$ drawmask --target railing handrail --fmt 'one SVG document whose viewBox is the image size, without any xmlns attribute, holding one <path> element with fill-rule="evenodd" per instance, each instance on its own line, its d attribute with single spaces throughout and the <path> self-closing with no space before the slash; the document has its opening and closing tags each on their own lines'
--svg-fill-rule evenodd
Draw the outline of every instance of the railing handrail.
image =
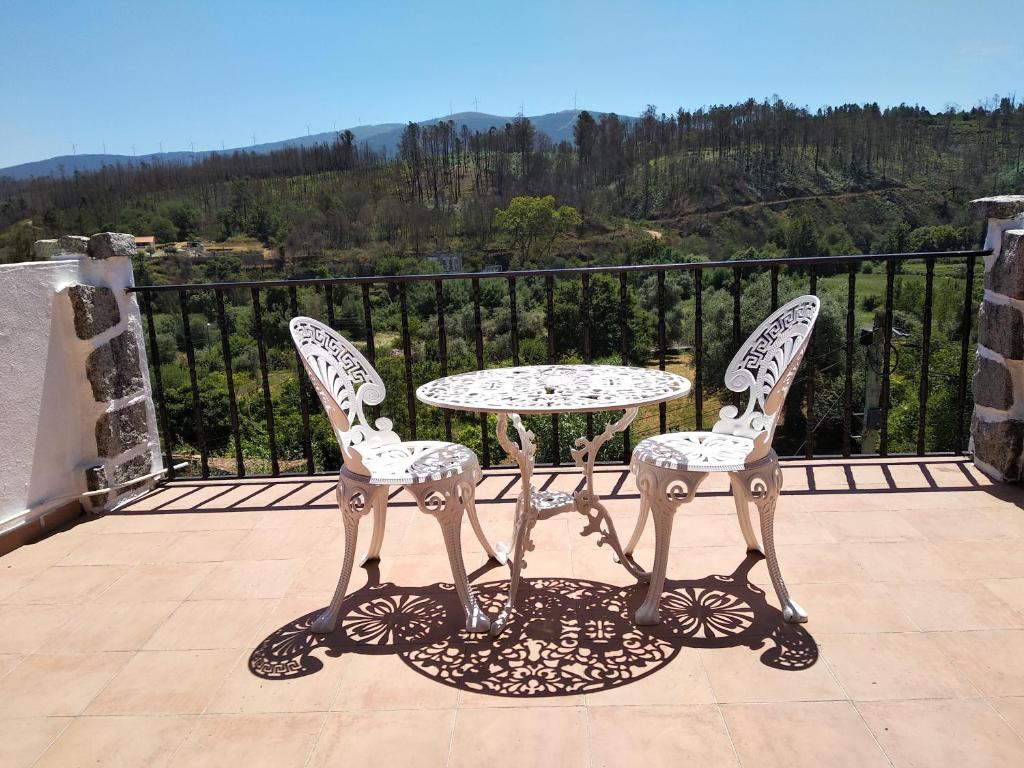
<svg viewBox="0 0 1024 768">
<path fill-rule="evenodd" d="M 933 258 L 955 258 L 987 256 L 993 253 L 991 249 L 970 250 L 799 257 L 786 257 L 775 259 L 739 259 L 728 261 L 679 262 L 655 264 L 639 264 L 542 269 L 398 275 L 386 275 L 304 278 L 154 285 L 137 285 L 126 288 L 127 292 L 152 293 L 173 291 L 223 290 L 247 288 L 268 288 L 355 284 L 381 284 L 505 278 L 577 276 L 584 274 L 615 274 L 633 272 L 695 271 L 720 268 L 737 269 L 814 266 L 824 264 L 842 264 L 865 261 L 900 261 Z"/>
</svg>

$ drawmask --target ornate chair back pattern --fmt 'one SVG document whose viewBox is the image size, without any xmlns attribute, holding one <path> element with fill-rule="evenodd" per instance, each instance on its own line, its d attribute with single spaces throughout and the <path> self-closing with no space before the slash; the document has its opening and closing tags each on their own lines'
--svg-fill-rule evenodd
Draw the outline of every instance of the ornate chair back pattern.
<svg viewBox="0 0 1024 768">
<path fill-rule="evenodd" d="M 370 472 L 362 462 L 362 451 L 401 442 L 389 419 L 379 418 L 371 425 L 364 412 L 364 407 L 378 405 L 384 400 L 386 392 L 383 380 L 362 354 L 348 341 L 326 325 L 307 317 L 296 317 L 290 321 L 290 331 L 295 345 L 337 437 L 346 469 L 353 474 L 369 476 Z"/>
<path fill-rule="evenodd" d="M 713 427 L 714 432 L 752 438 L 755 446 L 745 460 L 750 464 L 770 454 L 773 435 L 786 397 L 807 347 L 820 307 L 820 301 L 816 296 L 804 295 L 785 304 L 758 326 L 730 362 L 725 377 L 725 384 L 731 391 L 740 393 L 750 390 L 750 397 L 745 410 L 742 414 L 732 405 L 721 408 L 719 421 Z"/>
</svg>

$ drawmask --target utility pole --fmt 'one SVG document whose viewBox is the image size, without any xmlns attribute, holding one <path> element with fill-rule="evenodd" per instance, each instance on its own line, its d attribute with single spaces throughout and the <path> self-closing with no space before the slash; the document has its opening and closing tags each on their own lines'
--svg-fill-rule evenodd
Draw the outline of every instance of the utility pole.
<svg viewBox="0 0 1024 768">
<path fill-rule="evenodd" d="M 254 132 L 252 135 L 252 145 L 255 146 L 256 142 L 256 136 Z"/>
<path fill-rule="evenodd" d="M 310 134 L 310 124 L 308 123 L 306 123 L 307 135 L 308 137 Z"/>
<path fill-rule="evenodd" d="M 478 104 L 478 98 L 474 96 L 474 111 L 477 112 L 479 111 Z"/>
<path fill-rule="evenodd" d="M 132 151 L 132 153 L 133 159 L 136 155 L 136 145 L 134 144 L 131 145 Z"/>
<path fill-rule="evenodd" d="M 76 156 L 77 154 L 77 147 L 75 143 L 74 142 L 70 142 L 72 143 L 73 152 L 73 156 Z"/>
</svg>

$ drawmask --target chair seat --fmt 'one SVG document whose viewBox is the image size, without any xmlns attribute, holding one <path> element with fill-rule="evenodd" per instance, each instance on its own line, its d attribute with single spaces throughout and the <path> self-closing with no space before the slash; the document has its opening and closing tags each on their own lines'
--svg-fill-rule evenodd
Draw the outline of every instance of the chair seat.
<svg viewBox="0 0 1024 768">
<path fill-rule="evenodd" d="M 362 449 L 362 461 L 371 474 L 370 483 L 376 485 L 410 485 L 440 480 L 474 470 L 478 467 L 477 456 L 468 448 L 459 444 L 440 441 L 405 441 L 368 449 Z"/>
<path fill-rule="evenodd" d="M 744 469 L 746 458 L 755 446 L 752 439 L 726 434 L 702 431 L 669 433 L 648 438 L 638 443 L 633 453 L 633 460 L 671 469 L 708 472 L 721 471 L 735 471 Z"/>
</svg>

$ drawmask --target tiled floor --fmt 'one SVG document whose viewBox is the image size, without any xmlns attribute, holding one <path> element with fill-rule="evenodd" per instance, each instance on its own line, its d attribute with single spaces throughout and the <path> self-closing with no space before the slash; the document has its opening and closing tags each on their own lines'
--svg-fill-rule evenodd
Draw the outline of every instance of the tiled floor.
<svg viewBox="0 0 1024 768">
<path fill-rule="evenodd" d="M 710 482 L 676 522 L 662 627 L 640 631 L 628 620 L 643 593 L 593 536 L 581 538 L 582 518 L 566 516 L 538 523 L 522 598 L 529 611 L 497 642 L 462 634 L 438 527 L 399 495 L 392 503 L 380 566 L 356 570 L 341 631 L 323 639 L 309 634 L 308 623 L 332 592 L 344 544 L 328 478 L 173 484 L 117 513 L 89 520 L 0 558 L 0 766 L 38 766 L 505 766 L 958 766 L 1022 766 L 1024 757 L 1024 489 L 994 486 L 958 459 L 788 463 L 776 531 L 783 573 L 811 620 L 801 628 L 783 627 L 763 560 L 746 557 L 725 483 Z M 495 469 L 478 488 L 483 523 L 494 541 L 510 535 L 515 476 Z M 598 483 L 625 537 L 634 520 L 635 488 L 621 466 L 601 470 Z M 485 605 L 495 610 L 505 572 L 487 562 L 467 525 L 463 547 Z M 576 479 L 558 470 L 538 478 L 551 487 L 573 488 Z M 653 531 L 646 531 L 636 558 L 643 564 L 652 558 Z"/>
</svg>

